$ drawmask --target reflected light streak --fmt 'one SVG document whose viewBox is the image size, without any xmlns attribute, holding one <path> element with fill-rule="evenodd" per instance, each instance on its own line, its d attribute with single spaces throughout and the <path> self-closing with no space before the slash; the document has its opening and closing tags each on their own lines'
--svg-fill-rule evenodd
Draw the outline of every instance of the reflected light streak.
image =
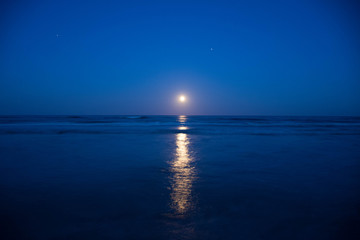
<svg viewBox="0 0 360 240">
<path fill-rule="evenodd" d="M 189 140 L 186 133 L 178 133 L 176 136 L 176 154 L 175 158 L 171 163 L 170 169 L 172 173 L 171 181 L 171 185 L 172 191 L 170 195 L 171 197 L 171 207 L 175 212 L 177 214 L 183 215 L 187 213 L 192 207 L 193 203 L 192 196 L 192 185 L 195 178 L 195 169 L 191 164 L 193 160 L 188 150 Z"/>
<path fill-rule="evenodd" d="M 183 124 L 186 122 L 187 118 L 185 115 L 181 115 L 178 117 L 178 121 Z"/>
</svg>

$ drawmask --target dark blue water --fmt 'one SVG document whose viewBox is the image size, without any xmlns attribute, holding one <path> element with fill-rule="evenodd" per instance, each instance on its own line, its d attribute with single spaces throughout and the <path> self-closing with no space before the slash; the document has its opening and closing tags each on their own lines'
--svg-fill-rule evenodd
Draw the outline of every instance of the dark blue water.
<svg viewBox="0 0 360 240">
<path fill-rule="evenodd" d="M 360 232 L 360 117 L 273 117 L 205 116 L 1 116 L 0 124 L 0 239 L 267 239 L 358 239 Z"/>
</svg>

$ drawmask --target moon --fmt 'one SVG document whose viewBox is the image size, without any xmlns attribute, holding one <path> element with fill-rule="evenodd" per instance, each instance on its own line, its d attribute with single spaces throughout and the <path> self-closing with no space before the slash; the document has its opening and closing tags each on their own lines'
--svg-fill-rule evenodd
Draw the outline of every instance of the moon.
<svg viewBox="0 0 360 240">
<path fill-rule="evenodd" d="M 186 97 L 184 95 L 180 95 L 179 98 L 180 103 L 181 102 L 185 102 L 186 101 Z"/>
</svg>

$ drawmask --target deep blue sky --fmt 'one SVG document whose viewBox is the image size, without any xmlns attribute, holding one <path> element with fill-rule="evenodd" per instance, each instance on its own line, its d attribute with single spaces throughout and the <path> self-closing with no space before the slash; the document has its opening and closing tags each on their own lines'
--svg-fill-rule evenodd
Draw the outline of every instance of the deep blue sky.
<svg viewBox="0 0 360 240">
<path fill-rule="evenodd" d="M 223 1 L 104 1 L 0 1 L 0 114 L 184 114 L 309 115 L 360 115 L 360 9 L 356 1 L 290 1 Z M 181 92 L 189 96 L 189 102 L 182 107 L 174 100 Z"/>
</svg>

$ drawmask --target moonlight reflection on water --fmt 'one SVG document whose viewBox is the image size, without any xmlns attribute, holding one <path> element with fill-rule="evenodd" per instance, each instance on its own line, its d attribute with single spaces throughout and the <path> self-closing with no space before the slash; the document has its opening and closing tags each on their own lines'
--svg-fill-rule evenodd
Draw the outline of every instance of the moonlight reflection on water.
<svg viewBox="0 0 360 240">
<path fill-rule="evenodd" d="M 182 216 L 186 215 L 193 207 L 192 188 L 193 182 L 196 176 L 195 168 L 192 164 L 194 160 L 190 153 L 188 146 L 189 146 L 190 142 L 189 138 L 186 133 L 177 133 L 176 136 L 176 148 L 175 157 L 170 163 L 170 170 L 172 174 L 170 178 L 171 184 L 171 191 L 170 195 L 171 199 L 171 203 L 170 205 L 175 215 Z M 186 117 L 181 115 L 178 122 L 185 123 Z"/>
</svg>

